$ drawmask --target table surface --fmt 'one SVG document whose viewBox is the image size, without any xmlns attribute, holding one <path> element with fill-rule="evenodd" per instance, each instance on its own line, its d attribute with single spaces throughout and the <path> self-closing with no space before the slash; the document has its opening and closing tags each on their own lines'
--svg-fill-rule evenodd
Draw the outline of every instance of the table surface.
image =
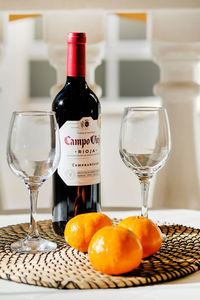
<svg viewBox="0 0 200 300">
<path fill-rule="evenodd" d="M 16 299 L 14 300 L 32 299 L 30 300 L 38 299 L 47 300 L 55 299 L 56 295 L 61 300 L 67 298 L 71 300 L 75 299 L 78 300 L 87 298 L 87 300 L 94 299 L 96 300 L 101 299 L 118 299 L 155 300 L 176 299 L 181 297 L 181 300 L 186 299 L 200 299 L 200 270 L 184 278 L 165 283 L 148 286 L 118 289 L 85 290 L 59 290 L 34 286 L 12 282 L 7 280 L 0 280 L 0 299 L 5 300 Z M 155 210 L 149 212 L 149 218 L 163 222 L 165 221 L 174 224 L 181 224 L 198 228 L 200 228 L 200 211 L 188 210 Z M 0 215 L 0 227 L 8 225 L 21 223 L 25 222 L 29 222 L 29 215 Z M 104 212 L 111 217 L 124 218 L 128 216 L 138 214 L 138 211 L 113 211 L 111 212 Z M 39 214 L 37 220 L 51 219 L 51 216 L 47 214 Z"/>
</svg>

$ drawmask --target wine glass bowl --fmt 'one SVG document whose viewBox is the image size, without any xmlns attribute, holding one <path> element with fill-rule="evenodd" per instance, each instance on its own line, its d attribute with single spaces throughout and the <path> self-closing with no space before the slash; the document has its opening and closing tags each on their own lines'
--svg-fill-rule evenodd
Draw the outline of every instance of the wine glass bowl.
<svg viewBox="0 0 200 300">
<path fill-rule="evenodd" d="M 121 158 L 125 165 L 133 170 L 137 176 L 141 184 L 142 196 L 142 201 L 143 201 L 141 214 L 146 217 L 148 216 L 148 196 L 149 184 L 152 178 L 160 168 L 161 169 L 167 161 L 171 147 L 171 142 L 169 124 L 166 110 L 161 107 L 129 107 L 124 109 L 124 113 L 121 124 L 119 150 Z"/>
<path fill-rule="evenodd" d="M 54 118 L 54 112 L 14 112 L 11 122 L 11 127 L 7 152 L 8 163 L 13 172 L 18 176 L 25 180 L 31 178 L 42 182 L 52 175 L 56 168 L 57 168 L 59 156 L 55 152 L 55 148 L 59 146 L 54 143 L 58 142 L 56 136 L 57 125 L 53 128 Z"/>
<path fill-rule="evenodd" d="M 23 240 L 17 241 L 11 245 L 11 249 L 20 252 L 30 252 L 34 253 L 40 251 L 49 251 L 57 247 L 56 243 L 46 240 L 41 238 L 37 229 L 37 224 L 35 218 L 36 214 L 37 200 L 39 189 L 42 185 L 55 171 L 59 163 L 60 153 L 59 130 L 56 121 L 54 112 L 34 111 L 23 112 L 14 112 L 11 121 L 7 149 L 7 157 L 8 163 L 11 169 L 17 176 L 23 180 L 28 189 L 30 194 L 31 210 L 30 218 L 29 235 Z"/>
</svg>

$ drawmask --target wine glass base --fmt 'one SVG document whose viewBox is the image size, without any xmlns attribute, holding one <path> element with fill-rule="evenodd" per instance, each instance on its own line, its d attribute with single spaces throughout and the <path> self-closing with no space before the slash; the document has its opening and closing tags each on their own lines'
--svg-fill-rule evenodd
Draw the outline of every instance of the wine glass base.
<svg viewBox="0 0 200 300">
<path fill-rule="evenodd" d="M 56 249 L 57 248 L 57 244 L 48 240 L 44 239 L 40 237 L 34 238 L 29 237 L 23 240 L 19 240 L 11 244 L 11 249 L 18 252 L 23 253 L 31 253 L 44 252 L 48 252 Z"/>
</svg>

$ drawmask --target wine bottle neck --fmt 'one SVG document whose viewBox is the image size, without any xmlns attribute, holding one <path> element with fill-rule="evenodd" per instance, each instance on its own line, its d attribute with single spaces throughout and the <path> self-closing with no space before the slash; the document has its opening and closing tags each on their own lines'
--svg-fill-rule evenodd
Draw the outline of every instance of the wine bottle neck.
<svg viewBox="0 0 200 300">
<path fill-rule="evenodd" d="M 86 80 L 85 77 L 73 76 L 67 76 L 67 80 L 65 80 L 69 83 L 70 83 L 74 84 L 72 83 L 76 84 L 76 83 L 80 85 L 84 85 L 86 84 Z"/>
<path fill-rule="evenodd" d="M 67 52 L 67 77 L 81 77 L 85 78 L 85 68 L 86 70 L 85 63 L 85 43 L 68 43 Z"/>
</svg>

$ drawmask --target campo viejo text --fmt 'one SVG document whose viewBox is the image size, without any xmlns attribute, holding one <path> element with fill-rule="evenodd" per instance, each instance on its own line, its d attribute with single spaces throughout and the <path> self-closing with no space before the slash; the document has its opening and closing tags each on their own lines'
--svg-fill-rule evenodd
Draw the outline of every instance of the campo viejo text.
<svg viewBox="0 0 200 300">
<path fill-rule="evenodd" d="M 95 135 L 92 135 L 90 138 L 86 139 L 74 139 L 69 136 L 65 137 L 64 140 L 65 144 L 69 146 L 78 145 L 82 147 L 83 149 L 85 145 L 94 144 L 100 144 L 100 137 Z"/>
</svg>

